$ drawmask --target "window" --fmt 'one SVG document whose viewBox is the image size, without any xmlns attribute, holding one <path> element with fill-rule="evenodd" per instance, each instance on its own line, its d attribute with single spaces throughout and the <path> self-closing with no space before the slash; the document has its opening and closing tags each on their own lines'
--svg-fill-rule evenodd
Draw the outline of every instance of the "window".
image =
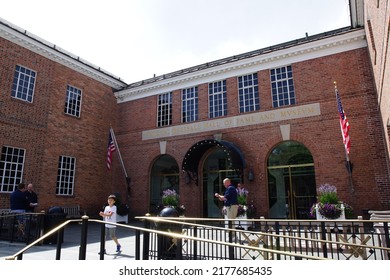
<svg viewBox="0 0 390 280">
<path fill-rule="evenodd" d="M 224 81 L 213 82 L 215 83 L 209 83 L 209 118 L 213 118 L 227 115 L 227 107 L 226 86 L 226 80 L 222 80 Z"/>
<path fill-rule="evenodd" d="M 58 168 L 57 180 L 56 189 L 56 194 L 59 195 L 73 195 L 74 191 L 75 168 L 76 160 L 74 157 L 61 156 L 59 157 Z"/>
<path fill-rule="evenodd" d="M 2 149 L 0 164 L 0 173 L 1 187 L 0 192 L 13 192 L 18 184 L 22 182 L 23 169 L 24 165 L 25 151 L 26 150 L 12 147 L 3 146 Z"/>
<path fill-rule="evenodd" d="M 67 90 L 66 94 L 65 107 L 64 111 L 65 113 L 73 116 L 80 117 L 80 113 L 81 101 L 82 94 L 81 90 L 69 85 L 67 85 Z"/>
<path fill-rule="evenodd" d="M 170 92 L 171 93 L 160 94 L 158 97 L 158 115 L 157 126 L 160 127 L 170 125 L 172 124 L 172 93 Z"/>
<path fill-rule="evenodd" d="M 260 109 L 259 99 L 258 80 L 257 73 L 253 74 L 238 77 L 238 85 L 239 101 L 239 105 L 240 113 L 246 112 L 255 111 Z"/>
<path fill-rule="evenodd" d="M 182 92 L 182 121 L 183 123 L 188 122 L 190 122 L 198 120 L 198 87 L 190 87 L 192 88 L 183 89 Z"/>
<path fill-rule="evenodd" d="M 34 91 L 36 76 L 36 72 L 34 71 L 21 66 L 17 65 L 15 70 L 12 89 L 11 96 L 18 99 L 26 101 L 32 103 Z"/>
<path fill-rule="evenodd" d="M 273 106 L 274 108 L 283 106 L 287 105 L 291 105 L 295 104 L 295 93 L 292 75 L 292 66 L 287 66 L 270 70 L 271 78 L 272 98 Z"/>
</svg>

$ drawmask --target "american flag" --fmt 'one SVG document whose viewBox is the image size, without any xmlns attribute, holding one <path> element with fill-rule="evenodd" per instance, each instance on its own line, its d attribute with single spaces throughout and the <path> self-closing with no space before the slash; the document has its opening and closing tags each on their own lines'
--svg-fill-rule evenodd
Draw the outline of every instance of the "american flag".
<svg viewBox="0 0 390 280">
<path fill-rule="evenodd" d="M 111 130 L 109 132 L 109 137 L 107 151 L 107 167 L 109 171 L 111 169 L 112 157 L 113 152 L 116 151 L 116 147 L 114 141 L 112 137 Z"/>
<path fill-rule="evenodd" d="M 339 115 L 340 115 L 340 124 L 343 141 L 347 155 L 350 151 L 350 145 L 351 143 L 349 134 L 350 126 L 345 113 L 342 106 L 339 94 L 337 88 L 335 88 L 337 102 Z"/>
</svg>

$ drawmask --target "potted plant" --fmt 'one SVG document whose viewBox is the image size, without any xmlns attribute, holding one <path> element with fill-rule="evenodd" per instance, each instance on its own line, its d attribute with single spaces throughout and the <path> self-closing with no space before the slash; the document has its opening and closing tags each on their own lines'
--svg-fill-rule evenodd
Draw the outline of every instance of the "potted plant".
<svg viewBox="0 0 390 280">
<path fill-rule="evenodd" d="M 163 207 L 169 207 L 173 208 L 177 211 L 179 216 L 183 216 L 185 211 L 185 206 L 183 205 L 179 205 L 180 196 L 179 195 L 174 189 L 167 189 L 163 191 L 162 197 L 162 201 Z"/>
<path fill-rule="evenodd" d="M 348 209 L 347 212 L 348 213 L 347 217 L 351 216 L 353 210 L 351 206 L 339 200 L 337 193 L 337 189 L 335 186 L 328 184 L 323 184 L 318 188 L 317 193 L 317 202 L 313 204 L 310 210 L 310 215 L 318 220 L 322 220 L 327 219 L 331 220 L 338 219 L 346 219 L 346 205 Z"/>
<path fill-rule="evenodd" d="M 177 190 L 171 189 L 167 189 L 163 191 L 162 198 L 162 202 L 164 206 L 174 208 L 178 206 L 179 202 L 179 196 L 176 191 Z"/>
</svg>

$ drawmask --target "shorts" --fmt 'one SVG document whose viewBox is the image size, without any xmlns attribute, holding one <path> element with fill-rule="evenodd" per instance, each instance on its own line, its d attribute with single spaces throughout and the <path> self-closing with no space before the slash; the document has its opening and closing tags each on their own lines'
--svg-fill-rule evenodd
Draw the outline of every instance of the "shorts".
<svg viewBox="0 0 390 280">
<path fill-rule="evenodd" d="M 116 237 L 116 227 L 109 227 L 111 228 L 106 227 L 105 230 L 106 235 L 107 239 L 108 237 L 112 238 Z"/>
</svg>

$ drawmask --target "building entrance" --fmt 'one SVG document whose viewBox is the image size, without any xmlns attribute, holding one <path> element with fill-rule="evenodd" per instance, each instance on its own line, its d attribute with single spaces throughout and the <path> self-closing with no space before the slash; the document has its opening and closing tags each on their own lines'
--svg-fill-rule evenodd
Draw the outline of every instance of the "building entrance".
<svg viewBox="0 0 390 280">
<path fill-rule="evenodd" d="M 316 200 L 316 192 L 315 173 L 313 159 L 308 149 L 298 142 L 292 141 L 287 141 L 276 147 L 270 154 L 268 162 L 268 179 L 269 201 L 269 218 L 306 219 L 310 218 L 310 208 Z"/>
<path fill-rule="evenodd" d="M 205 159 L 202 172 L 203 176 L 202 182 L 203 190 L 203 217 L 214 218 L 222 218 L 222 211 L 223 203 L 216 199 L 214 195 L 216 193 L 224 194 L 225 189 L 223 183 L 223 179 L 227 177 L 231 179 L 233 184 L 236 185 L 240 180 L 239 175 L 236 170 L 230 169 L 228 163 L 229 159 L 227 158 L 226 153 L 219 149 L 216 149 Z"/>
</svg>

